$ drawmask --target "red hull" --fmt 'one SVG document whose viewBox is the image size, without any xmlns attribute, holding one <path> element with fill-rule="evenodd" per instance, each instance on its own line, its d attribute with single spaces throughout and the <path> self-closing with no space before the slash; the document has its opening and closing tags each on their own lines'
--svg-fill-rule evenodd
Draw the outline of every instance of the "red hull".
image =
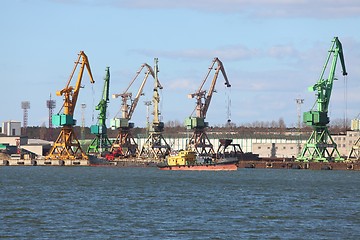
<svg viewBox="0 0 360 240">
<path fill-rule="evenodd" d="M 234 164 L 223 164 L 221 165 L 198 165 L 180 166 L 165 166 L 159 167 L 160 170 L 185 171 L 235 171 L 237 170 L 237 166 Z"/>
</svg>

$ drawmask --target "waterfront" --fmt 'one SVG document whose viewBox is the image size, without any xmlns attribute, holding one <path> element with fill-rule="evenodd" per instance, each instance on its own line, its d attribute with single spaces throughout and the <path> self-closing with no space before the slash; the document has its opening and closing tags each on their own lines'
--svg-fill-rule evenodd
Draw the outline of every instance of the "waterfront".
<svg viewBox="0 0 360 240">
<path fill-rule="evenodd" d="M 155 168 L 68 167 L 0 167 L 1 200 L 0 211 L 1 224 L 0 233 L 1 238 L 38 239 L 262 239 L 360 239 L 360 196 L 359 189 L 360 173 L 352 171 L 331 171 L 256 169 L 242 169 L 230 172 L 185 172 L 161 171 Z"/>
</svg>

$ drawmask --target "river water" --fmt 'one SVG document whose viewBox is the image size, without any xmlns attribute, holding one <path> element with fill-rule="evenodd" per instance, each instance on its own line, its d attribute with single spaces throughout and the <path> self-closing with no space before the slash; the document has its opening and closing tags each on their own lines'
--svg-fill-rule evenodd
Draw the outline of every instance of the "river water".
<svg viewBox="0 0 360 240">
<path fill-rule="evenodd" d="M 329 171 L 258 169 L 241 169 L 231 172 L 162 171 L 155 168 L 68 167 L 8 167 L 0 167 L 0 238 L 9 239 L 360 239 L 360 172 L 344 171 Z"/>
</svg>

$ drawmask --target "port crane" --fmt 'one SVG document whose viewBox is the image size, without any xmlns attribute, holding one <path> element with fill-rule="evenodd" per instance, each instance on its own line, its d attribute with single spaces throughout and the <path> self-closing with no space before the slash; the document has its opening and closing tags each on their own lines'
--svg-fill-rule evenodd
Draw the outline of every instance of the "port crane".
<svg viewBox="0 0 360 240">
<path fill-rule="evenodd" d="M 56 96 L 64 96 L 64 101 L 62 106 L 59 112 L 63 109 L 63 114 L 57 114 L 52 116 L 52 123 L 57 126 L 61 126 L 62 128 L 58 137 L 54 143 L 47 156 L 46 155 L 46 159 L 59 159 L 64 160 L 68 159 L 72 160 L 77 159 L 89 159 L 82 149 L 78 139 L 73 128 L 74 125 L 76 125 L 76 121 L 73 117 L 78 97 L 80 91 L 83 74 L 85 67 L 86 67 L 91 83 L 95 82 L 92 75 L 90 65 L 88 59 L 86 55 L 82 50 L 78 55 L 78 59 L 75 61 L 75 65 L 68 81 L 65 87 L 61 90 L 56 92 Z M 77 81 L 74 87 L 70 85 L 71 81 L 76 70 L 80 63 L 80 69 L 77 77 Z"/>
<path fill-rule="evenodd" d="M 106 67 L 106 73 L 104 79 L 104 84 L 103 88 L 102 97 L 95 109 L 99 111 L 98 117 L 98 121 L 96 125 L 91 125 L 90 132 L 95 135 L 95 137 L 90 144 L 87 150 L 87 154 L 91 153 L 95 154 L 100 153 L 100 154 L 109 150 L 111 146 L 111 142 L 108 137 L 107 134 L 106 120 L 108 103 L 109 103 L 109 90 L 110 76 L 110 72 L 109 67 Z"/>
<path fill-rule="evenodd" d="M 313 130 L 309 138 L 305 144 L 300 154 L 297 158 L 297 161 L 302 161 L 306 162 L 311 161 L 317 162 L 340 161 L 344 160 L 340 155 L 336 144 L 329 133 L 327 125 L 330 121 L 328 114 L 328 109 L 334 80 L 336 80 L 334 77 L 338 58 L 339 58 L 342 66 L 342 72 L 343 76 L 347 75 L 343 53 L 342 45 L 337 36 L 332 39 L 332 44 L 319 79 L 313 86 L 309 87 L 309 91 L 317 91 L 317 98 L 312 109 L 309 111 L 303 113 L 303 121 L 307 126 L 311 126 Z M 331 57 L 332 57 L 332 61 L 327 79 L 324 79 L 324 75 Z"/>
<path fill-rule="evenodd" d="M 116 138 L 111 147 L 110 152 L 117 157 L 135 157 L 139 154 L 139 150 L 138 145 L 134 139 L 131 130 L 134 126 L 134 123 L 129 122 L 135 110 L 140 98 L 143 94 L 143 89 L 150 74 L 154 79 L 155 77 L 154 71 L 151 66 L 144 62 L 141 66 L 127 88 L 126 88 L 124 92 L 120 94 L 113 94 L 112 97 L 115 98 L 122 97 L 121 111 L 122 113 L 121 118 L 116 118 L 111 119 L 111 129 L 118 129 L 118 134 Z M 128 91 L 139 75 L 144 69 L 146 69 L 145 76 L 136 95 L 134 99 L 132 99 L 132 93 Z M 130 105 L 128 102 L 130 99 Z"/>
<path fill-rule="evenodd" d="M 160 83 L 158 79 L 158 74 L 159 70 L 158 65 L 158 58 L 154 58 L 154 81 L 153 96 L 152 100 L 153 104 L 153 115 L 154 115 L 152 123 L 149 130 L 149 135 L 146 141 L 143 145 L 138 157 L 152 158 L 156 160 L 163 159 L 170 153 L 170 147 L 161 133 L 164 131 L 164 123 L 160 121 L 160 115 L 159 104 L 160 100 L 159 89 L 163 88 Z"/>
<path fill-rule="evenodd" d="M 215 154 L 212 143 L 210 141 L 206 133 L 206 129 L 208 126 L 208 122 L 205 122 L 206 115 L 209 108 L 212 97 L 215 91 L 215 87 L 218 77 L 220 70 L 225 80 L 226 87 L 231 87 L 229 82 L 222 62 L 216 57 L 215 57 L 212 62 L 207 73 L 198 90 L 194 93 L 187 96 L 190 98 L 196 98 L 196 107 L 194 111 L 196 112 L 196 116 L 191 116 L 185 119 L 185 125 L 188 130 L 193 130 L 193 133 L 190 139 L 188 144 L 188 148 L 196 151 L 200 155 L 208 155 Z M 213 69 L 215 64 L 217 64 L 213 78 L 210 87 L 208 91 L 202 89 L 210 74 Z"/>
</svg>

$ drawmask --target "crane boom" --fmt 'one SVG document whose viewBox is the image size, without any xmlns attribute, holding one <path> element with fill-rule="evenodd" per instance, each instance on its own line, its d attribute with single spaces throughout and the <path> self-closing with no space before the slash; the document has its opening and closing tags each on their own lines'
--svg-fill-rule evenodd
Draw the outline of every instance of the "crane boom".
<svg viewBox="0 0 360 240">
<path fill-rule="evenodd" d="M 195 98 L 195 96 L 197 100 L 196 109 L 196 116 L 202 118 L 206 118 L 206 116 L 213 94 L 215 91 L 215 87 L 218 77 L 220 70 L 225 80 L 225 84 L 227 87 L 231 87 L 226 74 L 225 69 L 221 61 L 216 57 L 213 60 L 205 77 L 196 93 L 191 94 L 190 93 L 189 98 Z M 212 81 L 207 95 L 206 97 L 206 90 L 202 90 L 202 89 L 210 74 L 215 64 L 216 63 L 217 63 L 217 67 Z M 202 99 L 204 99 L 204 103 L 202 103 Z"/>
<path fill-rule="evenodd" d="M 134 112 L 139 100 L 141 95 L 142 95 L 144 86 L 145 86 L 146 81 L 150 73 L 152 77 L 155 78 L 155 75 L 153 70 L 151 66 L 146 63 L 145 62 L 142 66 L 143 69 L 146 65 L 147 70 L 148 69 L 146 73 L 142 83 L 136 95 L 128 113 L 128 118 L 131 119 L 132 115 Z"/>
<path fill-rule="evenodd" d="M 207 96 L 205 100 L 205 103 L 203 109 L 203 116 L 206 117 L 206 114 L 210 104 L 215 88 L 216 82 L 218 78 L 219 71 L 220 69 L 222 73 L 225 80 L 225 84 L 227 87 L 231 87 L 230 83 L 229 82 L 223 65 L 221 61 L 217 58 L 216 57 L 213 61 L 211 68 L 209 70 L 209 74 L 211 70 L 215 63 L 216 61 L 218 65 L 218 66 L 216 69 L 215 75 L 214 76 Z"/>
<path fill-rule="evenodd" d="M 155 77 L 155 76 L 154 72 L 151 66 L 146 63 L 145 63 L 143 64 L 142 64 L 138 71 L 137 71 L 135 76 L 123 93 L 119 94 L 112 94 L 113 98 L 121 97 L 123 98 L 122 105 L 122 113 L 123 111 L 122 117 L 126 119 L 130 120 L 133 114 L 138 103 L 139 99 L 143 92 L 143 89 L 150 73 L 153 78 Z M 137 93 L 129 109 L 127 104 L 127 100 L 132 97 L 132 93 L 127 92 L 139 75 L 146 66 L 147 70 L 145 76 Z"/>
<path fill-rule="evenodd" d="M 91 71 L 90 65 L 86 54 L 82 51 L 79 52 L 77 61 L 75 63 L 72 73 L 71 73 L 68 81 L 65 88 L 61 90 L 56 92 L 56 96 L 60 96 L 64 95 L 65 99 L 63 104 L 64 112 L 65 115 L 72 115 L 74 114 L 74 110 L 77 102 L 79 91 L 81 87 L 81 83 L 83 75 L 84 69 L 86 66 L 89 76 L 91 84 L 92 83 L 94 83 L 93 77 Z M 80 59 L 82 59 L 80 69 L 78 74 L 77 81 L 75 87 L 69 86 L 79 63 L 80 63 Z"/>
<path fill-rule="evenodd" d="M 109 90 L 110 74 L 109 67 L 106 67 L 106 74 L 104 80 L 104 84 L 103 88 L 102 97 L 98 104 L 95 108 L 97 110 L 99 110 L 98 125 L 101 126 L 105 125 L 107 110 L 107 106 L 109 102 Z"/>
<path fill-rule="evenodd" d="M 330 49 L 318 82 L 309 88 L 310 91 L 318 91 L 317 98 L 317 110 L 320 112 L 328 112 L 328 108 L 330 100 L 333 84 L 335 77 L 334 78 L 337 62 L 339 56 L 342 68 L 342 72 L 343 76 L 347 75 L 341 42 L 339 40 L 336 36 L 332 41 L 332 45 Z M 333 54 L 333 56 L 330 71 L 327 79 L 324 79 L 324 75 L 328 65 L 330 59 Z"/>
</svg>

